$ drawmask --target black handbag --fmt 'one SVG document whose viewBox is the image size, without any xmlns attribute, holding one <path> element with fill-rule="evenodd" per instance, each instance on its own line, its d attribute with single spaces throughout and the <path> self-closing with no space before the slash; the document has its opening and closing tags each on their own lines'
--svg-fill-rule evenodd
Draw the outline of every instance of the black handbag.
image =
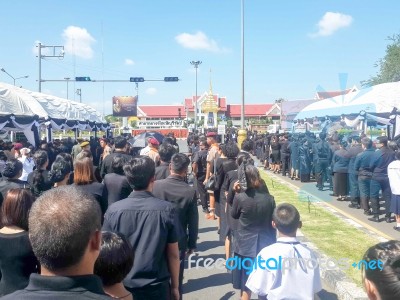
<svg viewBox="0 0 400 300">
<path fill-rule="evenodd" d="M 217 188 L 216 170 L 216 162 L 214 159 L 214 172 L 208 179 L 205 185 L 205 189 L 209 191 L 215 191 Z"/>
</svg>

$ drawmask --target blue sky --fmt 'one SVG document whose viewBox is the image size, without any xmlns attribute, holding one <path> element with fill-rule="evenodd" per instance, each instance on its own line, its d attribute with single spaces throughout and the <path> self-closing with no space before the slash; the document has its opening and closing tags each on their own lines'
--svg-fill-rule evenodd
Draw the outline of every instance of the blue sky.
<svg viewBox="0 0 400 300">
<path fill-rule="evenodd" d="M 86 76 L 99 80 L 127 80 L 131 77 L 143 77 L 147 79 L 160 79 L 167 76 L 177 76 L 181 81 L 170 83 L 149 81 L 139 84 L 139 104 L 178 104 L 195 93 L 195 72 L 189 61 L 202 60 L 198 74 L 198 94 L 208 91 L 211 76 L 214 93 L 227 97 L 229 103 L 241 103 L 241 0 L 217 0 L 81 1 L 72 0 L 68 1 L 2 1 L 0 56 L 0 67 L 15 77 L 29 75 L 29 79 L 17 79 L 17 85 L 34 91 L 38 91 L 38 59 L 35 55 L 35 44 L 39 41 L 46 45 L 65 45 L 65 59 L 47 58 L 42 60 L 42 79 L 62 79 L 67 77 Z M 400 33 L 400 24 L 398 17 L 400 2 L 392 0 L 372 1 L 321 1 L 305 0 L 293 1 L 245 0 L 245 99 L 247 103 L 270 103 L 279 98 L 291 100 L 313 98 L 318 86 L 326 90 L 340 90 L 339 73 L 348 73 L 347 87 L 360 86 L 360 82 L 377 72 L 374 63 L 385 54 L 387 36 Z M 70 82 L 68 86 L 68 99 L 80 101 L 74 91 L 81 88 L 83 102 L 93 106 L 101 112 L 111 113 L 111 96 L 136 95 L 135 85 L 131 83 L 90 83 Z M 67 98 L 67 82 L 43 82 L 42 92 Z M 10 83 L 14 82 L 4 72 L 0 72 L 0 81 Z"/>
</svg>

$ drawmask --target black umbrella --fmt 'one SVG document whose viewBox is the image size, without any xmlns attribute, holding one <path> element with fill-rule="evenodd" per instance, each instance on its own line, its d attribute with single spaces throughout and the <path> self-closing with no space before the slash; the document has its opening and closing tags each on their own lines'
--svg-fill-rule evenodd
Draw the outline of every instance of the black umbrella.
<svg viewBox="0 0 400 300">
<path fill-rule="evenodd" d="M 164 136 L 158 132 L 144 132 L 128 140 L 128 143 L 130 143 L 132 147 L 143 148 L 147 146 L 148 142 L 147 143 L 148 138 L 153 137 L 158 140 L 159 143 L 161 144 L 164 138 Z"/>
</svg>

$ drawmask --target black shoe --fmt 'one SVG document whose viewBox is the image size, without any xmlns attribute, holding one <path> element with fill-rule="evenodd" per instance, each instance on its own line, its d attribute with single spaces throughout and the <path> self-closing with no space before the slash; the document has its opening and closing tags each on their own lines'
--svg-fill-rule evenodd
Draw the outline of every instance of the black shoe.
<svg viewBox="0 0 400 300">
<path fill-rule="evenodd" d="M 323 187 L 318 187 L 319 192 L 320 191 L 323 191 Z"/>
<path fill-rule="evenodd" d="M 356 203 L 351 203 L 347 206 L 351 208 L 360 209 L 361 208 L 360 204 Z"/>
<path fill-rule="evenodd" d="M 217 234 L 220 234 L 220 229 L 218 229 Z"/>
<path fill-rule="evenodd" d="M 400 227 L 394 226 L 393 229 L 400 232 Z"/>
<path fill-rule="evenodd" d="M 380 217 L 376 215 L 370 218 L 367 219 L 373 222 L 378 222 L 378 223 L 382 221 L 378 218 Z"/>
<path fill-rule="evenodd" d="M 386 223 L 392 223 L 393 220 L 392 220 L 391 216 L 386 216 L 385 219 Z"/>
<path fill-rule="evenodd" d="M 209 210 L 205 208 L 201 209 L 204 211 L 202 212 L 208 214 L 209 212 Z"/>
<path fill-rule="evenodd" d="M 372 214 L 373 213 L 369 210 L 364 210 L 364 215 L 371 216 Z"/>
</svg>

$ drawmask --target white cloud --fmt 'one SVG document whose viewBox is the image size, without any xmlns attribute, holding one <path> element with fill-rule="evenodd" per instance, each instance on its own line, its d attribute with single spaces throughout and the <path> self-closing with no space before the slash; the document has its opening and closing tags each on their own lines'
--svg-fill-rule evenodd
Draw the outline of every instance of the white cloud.
<svg viewBox="0 0 400 300">
<path fill-rule="evenodd" d="M 157 93 L 157 89 L 155 88 L 149 88 L 145 90 L 146 94 L 151 95 L 155 95 Z"/>
<path fill-rule="evenodd" d="M 93 57 L 93 53 L 92 44 L 96 42 L 96 41 L 85 28 L 82 28 L 74 26 L 68 26 L 63 32 L 62 36 L 65 42 L 65 53 L 75 55 L 82 58 L 89 59 Z"/>
<path fill-rule="evenodd" d="M 310 35 L 312 37 L 328 36 L 331 35 L 341 28 L 344 28 L 350 26 L 353 21 L 353 20 L 352 16 L 343 14 L 341 13 L 330 12 L 326 12 L 324 16 L 322 18 L 317 24 L 318 28 L 318 32 Z"/>
<path fill-rule="evenodd" d="M 129 58 L 125 59 L 125 65 L 133 65 L 136 63 L 131 59 L 127 59 Z"/>
<path fill-rule="evenodd" d="M 227 49 L 219 47 L 216 41 L 206 36 L 203 32 L 199 31 L 197 33 L 193 34 L 186 33 L 182 33 L 176 36 L 175 38 L 176 42 L 185 48 L 196 50 L 204 50 L 214 52 L 225 52 L 228 50 Z"/>
</svg>

